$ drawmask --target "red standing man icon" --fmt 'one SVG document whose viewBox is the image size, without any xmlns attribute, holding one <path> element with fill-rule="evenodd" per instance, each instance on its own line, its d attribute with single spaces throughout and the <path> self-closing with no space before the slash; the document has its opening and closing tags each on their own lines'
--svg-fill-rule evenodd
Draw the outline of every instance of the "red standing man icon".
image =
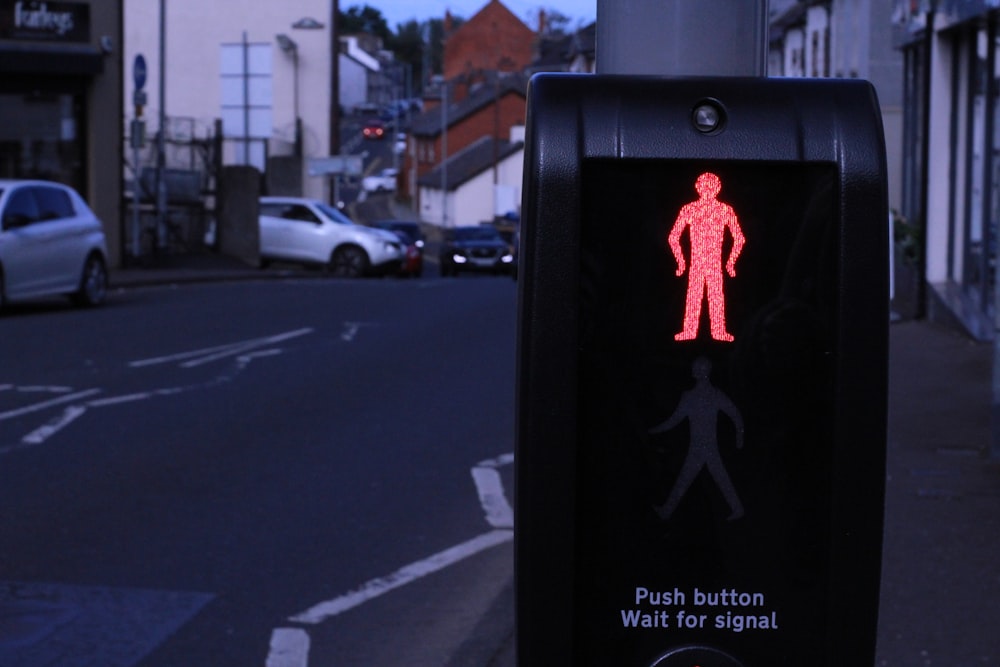
<svg viewBox="0 0 1000 667">
<path fill-rule="evenodd" d="M 677 263 L 676 275 L 681 277 L 687 269 L 688 283 L 683 330 L 674 336 L 677 341 L 693 340 L 698 336 L 702 304 L 707 297 L 711 337 L 716 340 L 730 342 L 735 339 L 727 330 L 725 318 L 725 304 L 723 280 L 723 245 L 726 228 L 732 237 L 732 247 L 724 268 L 730 277 L 735 277 L 735 264 L 744 246 L 745 239 L 733 208 L 716 198 L 722 187 L 720 177 L 707 171 L 697 178 L 695 186 L 699 199 L 682 207 L 668 237 L 668 242 Z M 686 263 L 680 240 L 685 230 L 689 230 L 690 248 L 690 261 Z"/>
</svg>

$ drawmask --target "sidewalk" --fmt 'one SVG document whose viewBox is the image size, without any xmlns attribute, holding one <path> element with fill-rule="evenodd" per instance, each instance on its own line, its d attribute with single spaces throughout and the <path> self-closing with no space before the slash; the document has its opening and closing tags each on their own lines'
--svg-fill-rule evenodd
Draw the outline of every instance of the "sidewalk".
<svg viewBox="0 0 1000 667">
<path fill-rule="evenodd" d="M 890 326 L 890 365 L 888 463 L 882 599 L 877 667 L 900 667 L 1000 665 L 1000 511 L 1000 461 L 990 461 L 993 344 L 976 343 L 961 333 L 934 323 L 910 321 Z"/>
<path fill-rule="evenodd" d="M 205 251 L 196 253 L 170 254 L 143 259 L 142 263 L 110 270 L 109 281 L 111 288 L 150 286 L 184 283 L 261 279 L 273 279 L 322 275 L 320 271 L 301 268 L 290 265 L 260 269 L 235 258 L 212 252 Z"/>
</svg>

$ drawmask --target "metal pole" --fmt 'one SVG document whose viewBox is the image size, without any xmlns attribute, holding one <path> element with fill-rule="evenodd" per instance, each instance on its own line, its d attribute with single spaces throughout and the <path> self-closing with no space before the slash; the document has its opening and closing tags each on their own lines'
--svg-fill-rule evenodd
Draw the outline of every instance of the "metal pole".
<svg viewBox="0 0 1000 667">
<path fill-rule="evenodd" d="M 132 260 L 137 261 L 141 253 L 141 222 L 140 218 L 141 186 L 140 144 L 138 139 L 135 135 L 140 129 L 140 121 L 137 117 L 132 124 L 131 138 L 133 151 L 133 190 L 132 213 Z"/>
<path fill-rule="evenodd" d="M 159 98 L 159 111 L 158 118 L 159 128 L 157 138 L 157 164 L 155 184 L 156 188 L 156 247 L 162 247 L 166 245 L 165 213 L 166 205 L 165 168 L 165 137 L 166 115 L 166 88 L 165 77 L 166 45 L 166 15 L 165 0 L 160 0 L 159 9 L 159 80 L 158 84 Z"/>
<path fill-rule="evenodd" d="M 662 0 L 656 3 L 645 0 L 597 0 L 597 73 L 602 74 L 731 76 L 766 76 L 768 19 L 766 0 Z"/>
<path fill-rule="evenodd" d="M 448 227 L 448 217 L 447 206 L 448 202 L 447 193 L 447 164 L 448 108 L 448 86 L 447 81 L 442 81 L 441 88 L 442 130 L 441 163 L 442 174 L 441 178 L 442 192 L 442 228 Z"/>
<path fill-rule="evenodd" d="M 244 139 L 243 144 L 244 148 L 243 165 L 250 165 L 250 94 L 249 89 L 250 85 L 249 58 L 249 47 L 247 31 L 244 30 L 242 36 L 242 49 L 243 63 L 242 67 L 243 79 L 243 106 L 244 128 Z"/>
<path fill-rule="evenodd" d="M 341 151 L 341 143 L 340 130 L 339 59 L 340 51 L 338 18 L 339 10 L 339 0 L 333 0 L 331 9 L 330 30 L 330 90 L 329 137 L 329 156 L 338 156 Z M 331 194 L 331 204 L 335 206 L 339 203 L 339 186 L 341 175 L 338 173 L 333 176 L 334 182 L 334 188 Z"/>
</svg>

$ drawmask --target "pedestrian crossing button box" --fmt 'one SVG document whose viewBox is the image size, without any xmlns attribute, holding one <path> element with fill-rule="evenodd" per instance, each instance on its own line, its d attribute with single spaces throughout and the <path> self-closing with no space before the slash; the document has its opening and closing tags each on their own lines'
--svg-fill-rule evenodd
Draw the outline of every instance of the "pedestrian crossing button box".
<svg viewBox="0 0 1000 667">
<path fill-rule="evenodd" d="M 835 667 L 873 663 L 879 587 L 884 483 L 889 258 L 884 143 L 878 103 L 872 86 L 864 81 L 746 78 L 674 78 L 548 74 L 534 76 L 529 87 L 519 275 L 516 483 L 516 576 L 519 667 L 798 665 Z"/>
</svg>

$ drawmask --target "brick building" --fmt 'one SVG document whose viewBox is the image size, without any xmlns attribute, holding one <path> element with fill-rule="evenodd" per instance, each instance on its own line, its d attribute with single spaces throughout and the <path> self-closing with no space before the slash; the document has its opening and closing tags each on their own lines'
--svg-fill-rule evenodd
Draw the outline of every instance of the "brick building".
<svg viewBox="0 0 1000 667">
<path fill-rule="evenodd" d="M 443 62 L 443 75 L 445 80 L 451 80 L 457 77 L 478 72 L 499 70 L 509 72 L 523 72 L 533 61 L 536 34 L 518 18 L 499 0 L 491 0 L 479 12 L 456 29 L 452 30 L 450 14 L 446 14 Z"/>
<path fill-rule="evenodd" d="M 450 30 L 450 15 L 446 15 L 443 66 L 444 75 L 435 96 L 426 98 L 424 112 L 413 120 L 400 188 L 400 195 L 417 197 L 417 181 L 440 166 L 442 161 L 458 154 L 485 137 L 492 138 L 497 146 L 511 138 L 511 128 L 523 125 L 525 119 L 527 78 L 523 73 L 529 69 L 535 55 L 537 35 L 498 0 L 491 0 L 479 12 L 456 29 Z M 441 107 L 441 99 L 447 100 L 446 109 Z"/>
<path fill-rule="evenodd" d="M 497 153 L 514 132 L 514 128 L 523 128 L 525 117 L 527 76 L 520 74 L 501 74 L 493 74 L 490 81 L 473 86 L 466 97 L 459 101 L 449 103 L 444 110 L 440 106 L 417 117 L 412 128 L 404 189 L 406 193 L 418 194 L 418 183 L 425 185 L 426 176 L 435 172 L 443 175 L 453 172 L 448 178 L 447 192 L 462 184 L 452 179 L 459 167 L 452 164 L 471 146 L 487 139 L 495 146 L 493 162 L 499 161 L 503 157 Z M 428 202 L 420 201 L 418 196 L 417 207 L 423 220 L 428 212 Z M 453 216 L 441 216 L 453 223 L 462 221 Z M 521 187 L 519 182 L 498 185 Z M 442 169 L 442 161 L 450 163 Z"/>
</svg>

